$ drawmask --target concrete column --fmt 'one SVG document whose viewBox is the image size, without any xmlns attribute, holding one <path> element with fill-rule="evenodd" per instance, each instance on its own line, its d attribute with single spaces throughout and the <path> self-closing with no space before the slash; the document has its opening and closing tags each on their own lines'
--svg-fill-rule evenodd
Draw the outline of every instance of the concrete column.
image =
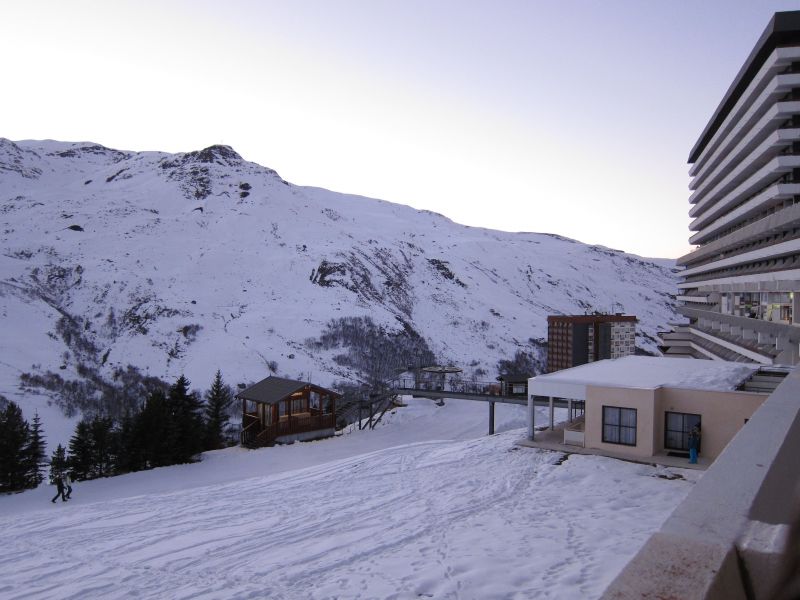
<svg viewBox="0 0 800 600">
<path fill-rule="evenodd" d="M 551 395 L 549 398 L 549 429 L 552 430 L 554 429 L 554 399 Z"/>
<path fill-rule="evenodd" d="M 489 435 L 494 435 L 495 415 L 495 402 L 491 401 L 489 403 Z"/>
<path fill-rule="evenodd" d="M 534 396 L 529 394 L 528 403 L 528 440 L 533 441 L 534 439 L 534 423 L 535 415 Z"/>
</svg>

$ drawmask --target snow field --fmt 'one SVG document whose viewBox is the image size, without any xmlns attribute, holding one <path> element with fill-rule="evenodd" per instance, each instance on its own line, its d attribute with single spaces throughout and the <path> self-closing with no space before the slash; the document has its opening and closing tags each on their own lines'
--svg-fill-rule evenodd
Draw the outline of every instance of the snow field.
<svg viewBox="0 0 800 600">
<path fill-rule="evenodd" d="M 52 505 L 48 499 L 56 492 L 47 486 L 0 500 L 0 595 L 4 598 L 232 598 L 320 599 L 503 598 L 596 598 L 690 489 L 690 481 L 657 479 L 657 468 L 598 457 L 574 455 L 562 462 L 563 454 L 516 447 L 525 430 L 514 429 L 496 435 L 468 438 L 470 421 L 484 429 L 487 407 L 474 403 L 449 401 L 443 408 L 424 401 L 412 401 L 379 429 L 312 443 L 249 452 L 236 448 L 208 454 L 203 462 L 75 485 L 74 501 Z M 497 421 L 507 425 L 517 420 L 519 411 L 507 409 Z M 452 422 L 462 439 L 444 439 Z M 393 446 L 404 435 L 407 443 Z"/>
</svg>

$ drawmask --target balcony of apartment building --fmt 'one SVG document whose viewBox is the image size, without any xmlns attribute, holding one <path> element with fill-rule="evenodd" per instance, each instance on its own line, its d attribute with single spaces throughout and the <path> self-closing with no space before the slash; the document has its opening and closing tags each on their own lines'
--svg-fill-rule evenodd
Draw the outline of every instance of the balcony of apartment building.
<svg viewBox="0 0 800 600">
<path fill-rule="evenodd" d="M 710 354 L 730 360 L 749 360 L 764 364 L 797 362 L 800 342 L 800 308 L 798 302 L 800 295 L 790 292 L 754 292 L 735 294 L 722 294 L 720 304 L 711 307 L 699 305 L 678 307 L 678 312 L 690 319 L 691 323 L 675 338 L 689 341 L 683 343 L 702 354 Z M 671 345 L 673 341 L 664 339 Z"/>
<path fill-rule="evenodd" d="M 752 133 L 752 137 L 746 137 L 731 152 L 719 166 L 723 169 L 717 177 L 708 180 L 691 194 L 689 202 L 695 204 L 693 216 L 700 213 L 717 199 L 723 197 L 757 170 L 770 164 L 776 156 L 783 154 L 800 138 L 800 128 L 796 127 L 787 107 L 784 113 L 777 105 L 774 111 L 770 111 L 764 118 L 770 118 L 762 131 Z M 800 110 L 800 102 L 782 103 L 791 104 L 795 114 Z M 796 75 L 800 81 L 800 74 Z M 791 126 L 787 127 L 787 121 Z"/>
<path fill-rule="evenodd" d="M 800 233 L 800 184 L 792 184 L 798 188 L 798 195 L 790 195 L 779 203 L 742 221 L 738 221 L 735 226 L 724 230 L 693 251 L 677 259 L 677 264 L 692 267 L 704 265 L 719 259 L 740 254 L 752 249 L 757 245 L 764 243 L 771 238 L 775 241 L 784 241 L 789 237 Z M 773 237 L 780 235 L 780 239 Z"/>
<path fill-rule="evenodd" d="M 681 273 L 685 279 L 697 276 L 707 277 L 711 273 L 720 273 L 731 267 L 746 265 L 750 263 L 761 262 L 767 259 L 774 259 L 791 257 L 800 252 L 800 223 L 781 227 L 774 233 L 753 239 L 739 245 L 730 247 L 691 264 L 683 263 L 687 268 Z"/>
<path fill-rule="evenodd" d="M 774 157 L 765 165 L 758 169 L 733 189 L 723 196 L 717 196 L 713 197 L 714 202 L 704 205 L 704 210 L 698 210 L 699 205 L 690 211 L 689 215 L 696 218 L 690 223 L 690 231 L 701 231 L 713 222 L 741 207 L 749 201 L 757 200 L 758 204 L 751 202 L 751 211 L 761 206 L 771 198 L 776 198 L 781 191 L 785 193 L 789 190 L 769 189 L 774 185 L 790 183 L 800 183 L 800 155 L 785 155 L 781 154 Z"/>
<path fill-rule="evenodd" d="M 791 130 L 796 129 L 800 126 L 796 117 L 800 112 L 800 100 L 785 100 L 774 104 L 767 109 L 748 131 L 738 130 L 741 134 L 736 143 L 720 148 L 714 164 L 696 175 L 688 186 L 693 192 L 690 198 L 690 203 L 695 204 L 714 187 L 724 180 L 730 180 L 730 175 L 739 163 L 756 160 L 760 157 L 767 156 L 773 146 L 779 147 L 790 141 L 794 135 Z"/>
<path fill-rule="evenodd" d="M 785 174 L 778 174 L 762 188 L 748 196 L 741 198 L 739 202 L 729 206 L 728 211 L 702 226 L 695 224 L 690 225 L 690 231 L 696 231 L 689 239 L 690 244 L 705 244 L 722 238 L 781 209 L 786 201 L 794 198 L 800 195 L 800 182 L 789 181 Z"/>
<path fill-rule="evenodd" d="M 800 251 L 783 255 L 771 248 L 763 250 L 764 256 L 752 261 L 728 266 L 713 265 L 713 270 L 705 270 L 686 275 L 683 282 L 678 284 L 679 289 L 687 291 L 692 289 L 725 291 L 765 291 L 770 290 L 777 291 L 785 287 L 787 291 L 796 291 L 800 277 Z"/>
</svg>

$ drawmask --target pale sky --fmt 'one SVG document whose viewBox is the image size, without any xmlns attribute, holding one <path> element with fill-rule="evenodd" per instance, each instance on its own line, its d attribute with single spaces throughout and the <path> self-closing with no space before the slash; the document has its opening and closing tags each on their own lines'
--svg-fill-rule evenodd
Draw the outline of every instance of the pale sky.
<svg viewBox="0 0 800 600">
<path fill-rule="evenodd" d="M 800 10 L 800 0 L 595 0 L 393 0 L 62 1 L 0 1 L 0 40 L 3 50 L 0 136 L 14 140 L 41 139 L 94 142 L 124 150 L 192 151 L 214 144 L 229 144 L 245 158 L 274 169 L 290 182 L 383 199 L 441 213 L 462 224 L 505 230 L 548 232 L 653 257 L 676 257 L 688 251 L 688 153 L 775 10 Z"/>
</svg>

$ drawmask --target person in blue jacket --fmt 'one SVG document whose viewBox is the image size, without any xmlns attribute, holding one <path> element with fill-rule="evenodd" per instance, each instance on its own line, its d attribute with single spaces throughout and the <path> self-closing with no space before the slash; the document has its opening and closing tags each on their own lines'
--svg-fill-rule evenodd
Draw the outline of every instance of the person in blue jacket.
<svg viewBox="0 0 800 600">
<path fill-rule="evenodd" d="M 699 449 L 701 434 L 700 425 L 699 423 L 693 427 L 688 436 L 688 444 L 690 457 L 689 464 L 697 464 L 698 450 Z"/>
</svg>

